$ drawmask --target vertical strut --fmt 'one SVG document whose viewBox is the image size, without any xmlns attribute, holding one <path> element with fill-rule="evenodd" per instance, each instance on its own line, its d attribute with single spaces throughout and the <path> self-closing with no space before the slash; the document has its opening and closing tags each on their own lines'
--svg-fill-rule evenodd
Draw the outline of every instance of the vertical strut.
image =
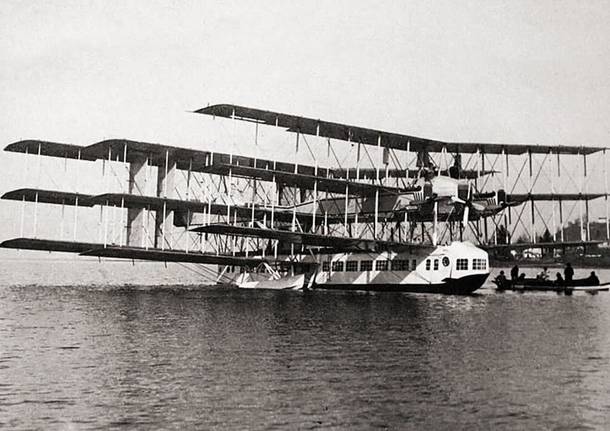
<svg viewBox="0 0 610 431">
<path fill-rule="evenodd" d="M 580 233 L 581 241 L 584 241 L 584 230 L 583 217 L 582 200 L 582 196 L 584 184 L 584 175 L 580 177 L 580 192 L 581 196 L 579 200 L 579 215 L 580 229 Z M 586 170 L 584 163 L 584 158 L 583 160 L 583 174 Z M 580 156 L 580 152 L 579 150 L 579 154 Z"/>
<path fill-rule="evenodd" d="M 380 178 L 380 168 L 379 163 L 383 163 L 383 160 L 381 150 L 381 135 L 378 135 L 377 143 L 378 153 L 379 159 L 376 168 L 376 176 L 377 184 L 379 184 Z"/>
<path fill-rule="evenodd" d="M 20 237 L 22 238 L 24 237 L 24 233 L 25 213 L 25 205 L 26 200 L 25 199 L 25 195 L 22 195 L 22 204 L 21 213 L 20 232 Z"/>
<path fill-rule="evenodd" d="M 505 147 L 503 147 L 502 151 L 504 163 L 503 182 L 503 188 L 505 192 L 508 190 L 509 166 L 509 157 Z M 504 211 L 504 224 L 506 232 L 506 236 L 505 241 L 507 244 L 511 244 L 511 238 L 510 213 L 510 207 Z"/>
<path fill-rule="evenodd" d="M 560 236 L 561 242 L 564 242 L 564 233 L 563 214 L 563 206 L 561 198 L 559 201 L 559 211 L 560 227 L 561 231 L 560 232 Z"/>
<path fill-rule="evenodd" d="M 529 187 L 528 193 L 532 194 L 532 190 L 534 187 L 533 182 L 534 178 L 533 175 L 534 175 L 532 163 L 532 149 L 528 147 L 527 153 L 529 168 Z M 530 238 L 532 242 L 536 242 L 536 233 L 534 230 L 534 224 L 535 220 L 534 211 L 534 200 L 530 198 L 530 207 L 532 215 L 530 221 Z"/>
<path fill-rule="evenodd" d="M 551 201 L 552 211 L 552 216 L 553 242 L 556 242 L 557 238 L 556 237 L 556 233 L 557 229 L 556 222 L 555 197 L 556 189 L 555 191 L 554 176 L 552 170 L 552 165 L 551 167 L 551 171 L 550 175 L 551 181 L 551 190 L 553 197 Z M 549 158 L 551 166 L 552 164 L 552 150 L 549 150 L 550 157 Z"/>
<path fill-rule="evenodd" d="M 38 202 L 38 191 L 36 191 L 35 197 L 34 216 L 34 238 L 38 237 L 37 236 L 37 224 Z M 40 187 L 41 175 L 41 145 L 42 144 L 38 143 L 38 167 L 37 190 L 38 190 Z"/>
<path fill-rule="evenodd" d="M 605 213 L 606 235 L 606 241 L 610 243 L 610 221 L 608 217 L 609 216 L 608 197 L 608 174 L 607 170 L 608 166 L 607 161 L 606 148 L 603 151 L 603 160 L 604 182 L 605 208 Z"/>
<path fill-rule="evenodd" d="M 348 228 L 348 214 L 349 194 L 349 183 L 346 184 L 345 193 L 345 204 L 344 219 L 344 223 L 345 235 L 349 237 Z"/>
<path fill-rule="evenodd" d="M 77 237 L 77 231 L 78 213 L 79 195 L 78 197 L 79 188 L 79 184 L 78 177 L 75 182 L 76 186 L 76 192 L 74 212 L 73 233 L 73 240 L 76 241 Z M 77 156 L 77 160 L 80 161 L 81 157 L 81 149 L 79 148 Z"/>
<path fill-rule="evenodd" d="M 103 243 L 105 249 L 107 245 L 108 221 L 108 200 L 105 201 L 104 214 L 104 234 Z"/>
<path fill-rule="evenodd" d="M 161 250 L 164 250 L 165 248 L 166 219 L 167 213 L 167 201 L 164 197 L 163 210 L 162 231 L 162 238 Z"/>
<path fill-rule="evenodd" d="M 274 194 L 271 204 L 271 229 L 274 229 L 274 219 L 275 207 L 277 203 L 278 195 L 277 184 L 275 179 L 275 175 L 274 174 L 272 178 L 273 190 L 273 196 Z"/>
<path fill-rule="evenodd" d="M 312 221 L 312 232 L 315 233 L 316 227 L 316 218 L 318 202 L 317 201 L 317 187 L 318 183 L 317 179 L 314 180 L 313 200 Z M 317 164 L 316 162 L 315 173 L 315 174 L 317 178 Z"/>
<path fill-rule="evenodd" d="M 231 224 L 230 213 L 231 205 L 232 185 L 232 168 L 229 168 L 228 176 L 227 195 L 227 224 Z"/>
<path fill-rule="evenodd" d="M 299 136 L 300 134 L 298 130 L 297 129 L 296 136 L 296 140 L 294 158 L 294 173 L 297 174 L 298 172 L 298 161 L 299 141 Z"/>
<path fill-rule="evenodd" d="M 589 206 L 589 202 L 587 197 L 585 197 L 585 206 L 586 228 L 586 239 L 590 241 L 590 225 Z M 587 169 L 586 154 L 583 154 L 583 192 L 584 190 L 584 184 L 586 180 L 587 174 Z"/>
<path fill-rule="evenodd" d="M 379 189 L 376 189 L 375 194 L 375 202 L 374 223 L 374 234 L 373 236 L 376 241 L 378 238 L 378 228 L 379 208 Z"/>
</svg>

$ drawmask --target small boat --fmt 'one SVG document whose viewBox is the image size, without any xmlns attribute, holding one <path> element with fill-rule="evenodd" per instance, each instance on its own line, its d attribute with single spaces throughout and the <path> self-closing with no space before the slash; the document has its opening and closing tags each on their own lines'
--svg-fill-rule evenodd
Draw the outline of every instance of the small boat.
<svg viewBox="0 0 610 431">
<path fill-rule="evenodd" d="M 601 291 L 608 291 L 610 288 L 610 282 L 600 284 L 599 280 L 589 278 L 579 279 L 575 279 L 569 282 L 564 281 L 559 283 L 552 280 L 546 280 L 535 278 L 525 278 L 517 280 L 506 280 L 500 281 L 496 280 L 492 280 L 496 286 L 496 290 L 501 291 L 508 290 L 521 292 L 530 291 L 550 291 L 569 295 L 574 291 L 582 291 L 595 294 Z"/>
</svg>

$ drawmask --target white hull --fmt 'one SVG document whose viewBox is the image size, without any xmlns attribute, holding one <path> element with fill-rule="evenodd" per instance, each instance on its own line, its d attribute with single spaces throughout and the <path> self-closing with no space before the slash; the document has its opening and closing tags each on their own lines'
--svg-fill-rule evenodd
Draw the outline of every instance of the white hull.
<svg viewBox="0 0 610 431">
<path fill-rule="evenodd" d="M 305 256 L 298 263 L 304 265 L 314 265 L 298 275 L 292 275 L 287 271 L 276 271 L 273 276 L 268 271 L 254 271 L 238 273 L 231 271 L 225 272 L 221 282 L 233 284 L 241 288 L 282 290 L 289 289 L 302 289 L 308 279 L 306 288 L 354 290 L 389 291 L 468 294 L 478 289 L 485 281 L 489 274 L 488 257 L 486 252 L 469 243 L 454 242 L 450 245 L 411 250 L 406 252 L 352 253 L 323 254 L 315 256 Z"/>
</svg>

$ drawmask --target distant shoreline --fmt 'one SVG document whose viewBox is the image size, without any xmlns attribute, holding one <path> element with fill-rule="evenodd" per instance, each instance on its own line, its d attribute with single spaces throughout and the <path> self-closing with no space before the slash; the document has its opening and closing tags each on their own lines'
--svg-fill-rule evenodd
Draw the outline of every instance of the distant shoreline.
<svg viewBox="0 0 610 431">
<path fill-rule="evenodd" d="M 554 268 L 563 268 L 567 262 L 549 261 L 507 261 L 490 259 L 490 266 L 493 268 L 509 268 L 516 265 L 522 268 L 539 268 L 543 267 Z M 569 261 L 574 268 L 610 269 L 610 261 L 606 260 L 600 260 L 590 259 L 586 263 L 577 259 L 569 260 Z"/>
</svg>

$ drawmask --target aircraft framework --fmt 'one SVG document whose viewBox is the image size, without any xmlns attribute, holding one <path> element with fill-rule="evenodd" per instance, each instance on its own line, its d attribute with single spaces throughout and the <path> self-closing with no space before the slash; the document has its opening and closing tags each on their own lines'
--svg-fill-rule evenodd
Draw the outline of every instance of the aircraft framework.
<svg viewBox="0 0 610 431">
<path fill-rule="evenodd" d="M 4 247 L 80 253 L 89 256 L 183 262 L 248 268 L 283 264 L 285 257 L 296 263 L 317 252 L 388 252 L 429 247 L 467 238 L 488 249 L 509 247 L 521 230 L 535 246 L 539 223 L 551 232 L 557 247 L 594 245 L 590 231 L 590 202 L 603 199 L 607 241 L 610 237 L 606 151 L 604 147 L 456 142 L 427 139 L 233 105 L 214 105 L 194 111 L 200 114 L 253 123 L 257 133 L 259 126 L 280 127 L 295 136 L 294 161 L 288 162 L 121 139 L 106 140 L 87 146 L 30 140 L 9 144 L 4 150 L 24 154 L 29 164 L 29 157 L 54 158 L 101 166 L 102 183 L 115 179 L 114 190 L 98 194 L 30 187 L 8 191 L 1 198 L 22 202 L 19 237 L 3 242 Z M 333 154 L 348 143 L 356 147 L 354 164 L 342 165 L 335 155 L 335 166 L 320 166 L 305 136 L 323 142 Z M 42 239 L 37 232 L 41 205 L 62 206 L 60 239 Z M 599 154 L 602 161 L 603 190 L 590 191 L 588 161 Z M 81 241 L 79 218 L 91 218 L 91 211 L 99 211 L 96 240 Z M 577 207 L 581 238 L 564 238 L 564 227 Z M 298 148 L 306 145 L 313 160 L 302 162 Z M 65 207 L 72 208 L 72 229 L 66 227 Z M 543 205 L 550 206 L 551 217 L 543 215 Z M 573 169 L 574 161 L 581 164 L 580 172 Z M 34 217 L 26 227 L 26 214 Z M 71 229 L 72 240 L 65 238 Z M 572 158 L 567 168 L 565 158 Z"/>
</svg>

